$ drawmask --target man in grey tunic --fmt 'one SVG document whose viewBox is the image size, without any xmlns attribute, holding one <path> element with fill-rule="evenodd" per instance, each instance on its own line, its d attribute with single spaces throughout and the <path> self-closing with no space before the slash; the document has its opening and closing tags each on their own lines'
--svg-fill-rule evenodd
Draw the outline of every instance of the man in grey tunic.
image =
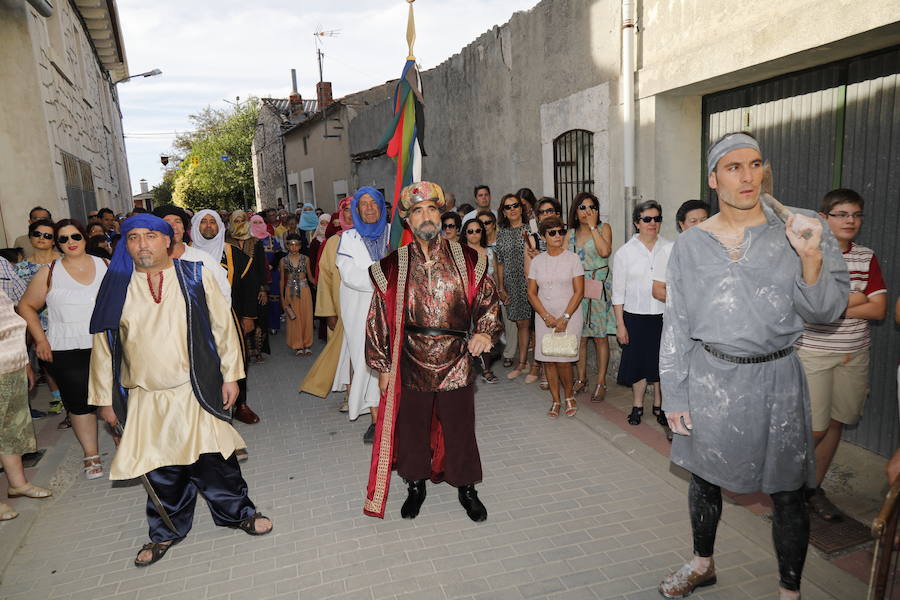
<svg viewBox="0 0 900 600">
<path fill-rule="evenodd" d="M 770 494 L 774 502 L 773 534 L 779 566 L 781 598 L 799 598 L 800 579 L 808 543 L 809 523 L 804 500 L 804 485 L 816 485 L 808 390 L 802 366 L 792 349 L 806 322 L 826 323 L 838 318 L 847 305 L 849 286 L 848 273 L 833 235 L 810 211 L 798 211 L 785 224 L 759 199 L 764 169 L 759 143 L 747 133 L 728 134 L 710 148 L 707 158 L 709 186 L 718 192 L 720 213 L 678 237 L 668 264 L 668 294 L 660 356 L 660 374 L 666 415 L 675 436 L 671 453 L 672 462 L 692 472 L 689 493 L 694 559 L 662 581 L 658 590 L 666 598 L 684 598 L 696 588 L 717 582 L 712 555 L 717 525 L 721 514 L 721 486 L 741 494 L 760 491 Z"/>
</svg>

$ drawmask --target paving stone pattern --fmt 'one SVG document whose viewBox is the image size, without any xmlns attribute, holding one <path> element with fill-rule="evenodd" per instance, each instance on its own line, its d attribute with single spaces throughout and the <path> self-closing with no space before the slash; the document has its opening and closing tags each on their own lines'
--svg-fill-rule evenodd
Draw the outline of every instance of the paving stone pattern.
<svg viewBox="0 0 900 600">
<path fill-rule="evenodd" d="M 477 431 L 486 479 L 477 488 L 490 513 L 487 521 L 476 525 L 467 518 L 451 486 L 430 484 L 421 515 L 413 522 L 399 518 L 406 487 L 395 473 L 385 520 L 364 516 L 362 510 L 371 449 L 360 442 L 369 417 L 351 423 L 337 410 L 339 395 L 324 399 L 298 394 L 295 389 L 312 360 L 295 358 L 285 349 L 283 334 L 271 339 L 275 355 L 250 371 L 250 399 L 262 422 L 253 426 L 237 425 L 248 443 L 251 456 L 242 468 L 256 506 L 274 520 L 274 533 L 258 538 L 214 526 L 205 505 L 198 501 L 193 532 L 158 564 L 138 570 L 131 562 L 147 535 L 142 486 L 80 479 L 60 497 L 48 503 L 6 572 L 0 595 L 4 600 L 287 599 L 417 599 L 514 600 L 533 598 L 560 600 L 660 598 L 655 588 L 662 577 L 690 557 L 690 532 L 684 494 L 634 461 L 576 419 L 547 419 L 549 397 L 535 386 L 505 380 L 495 385 L 481 384 L 477 396 Z M 717 547 L 718 585 L 696 592 L 695 598 L 739 600 L 777 597 L 777 570 L 771 548 L 756 545 L 722 522 Z M 803 598 L 813 600 L 833 597 L 806 581 Z M 112 453 L 111 441 L 104 438 L 104 452 Z"/>
</svg>

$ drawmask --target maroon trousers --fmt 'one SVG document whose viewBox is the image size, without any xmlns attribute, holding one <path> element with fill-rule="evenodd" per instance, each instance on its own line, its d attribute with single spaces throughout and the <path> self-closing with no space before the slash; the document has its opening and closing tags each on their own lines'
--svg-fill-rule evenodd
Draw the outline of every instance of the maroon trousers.
<svg viewBox="0 0 900 600">
<path fill-rule="evenodd" d="M 443 430 L 445 451 L 444 466 L 444 480 L 456 487 L 477 483 L 482 480 L 482 470 L 475 432 L 474 384 L 456 390 L 443 392 L 422 392 L 403 387 L 401 404 L 396 423 L 396 465 L 398 474 L 406 480 L 418 480 L 431 478 L 431 463 L 432 453 L 430 443 L 432 416 L 434 410 Z"/>
</svg>

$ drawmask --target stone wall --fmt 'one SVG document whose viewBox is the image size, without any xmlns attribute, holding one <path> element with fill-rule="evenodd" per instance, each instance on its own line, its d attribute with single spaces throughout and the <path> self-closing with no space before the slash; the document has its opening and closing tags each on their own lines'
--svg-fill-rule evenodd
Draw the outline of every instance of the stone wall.
<svg viewBox="0 0 900 600">
<path fill-rule="evenodd" d="M 277 109 L 263 101 L 260 107 L 252 148 L 253 169 L 256 209 L 275 208 L 281 201 L 290 211 L 298 207 L 289 202 L 285 182 L 284 160 L 281 133 L 282 118 Z"/>
</svg>

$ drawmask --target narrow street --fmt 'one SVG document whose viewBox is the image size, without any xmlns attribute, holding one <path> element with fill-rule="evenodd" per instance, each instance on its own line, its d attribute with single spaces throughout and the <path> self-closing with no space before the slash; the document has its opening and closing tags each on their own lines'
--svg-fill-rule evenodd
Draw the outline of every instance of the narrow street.
<svg viewBox="0 0 900 600">
<path fill-rule="evenodd" d="M 684 481 L 656 463 L 650 466 L 638 450 L 630 456 L 598 431 L 612 426 L 584 400 L 575 419 L 548 420 L 546 391 L 504 379 L 492 386 L 481 384 L 478 396 L 478 436 L 486 478 L 478 489 L 490 515 L 482 525 L 469 522 L 451 486 L 431 486 L 420 516 L 412 522 L 399 518 L 406 487 L 395 475 L 384 521 L 361 514 L 371 448 L 361 443 L 366 417 L 353 424 L 336 410 L 340 398 L 321 399 L 296 393 L 297 385 L 313 360 L 294 358 L 285 348 L 282 335 L 271 340 L 275 355 L 250 371 L 251 404 L 263 420 L 256 426 L 238 425 L 249 446 L 250 458 L 242 467 L 258 509 L 275 520 L 275 533 L 261 538 L 214 527 L 204 503 L 198 502 L 193 532 L 158 564 L 139 570 L 131 562 L 146 538 L 145 495 L 137 481 L 122 485 L 103 480 L 87 481 L 79 475 L 67 489 L 45 505 L 6 570 L 0 592 L 4 600 L 64 600 L 188 598 L 225 599 L 522 599 L 656 599 L 659 578 L 683 563 L 691 553 Z M 727 504 L 716 550 L 720 583 L 696 593 L 697 599 L 776 599 L 777 573 L 767 523 L 738 507 Z M 847 577 L 811 555 L 803 590 L 805 600 L 846 598 L 845 592 L 830 583 Z M 63 468 L 75 473 L 79 466 L 76 453 L 70 452 Z M 108 436 L 103 436 L 107 464 L 113 448 Z M 76 445 L 71 434 L 59 443 Z"/>
</svg>

